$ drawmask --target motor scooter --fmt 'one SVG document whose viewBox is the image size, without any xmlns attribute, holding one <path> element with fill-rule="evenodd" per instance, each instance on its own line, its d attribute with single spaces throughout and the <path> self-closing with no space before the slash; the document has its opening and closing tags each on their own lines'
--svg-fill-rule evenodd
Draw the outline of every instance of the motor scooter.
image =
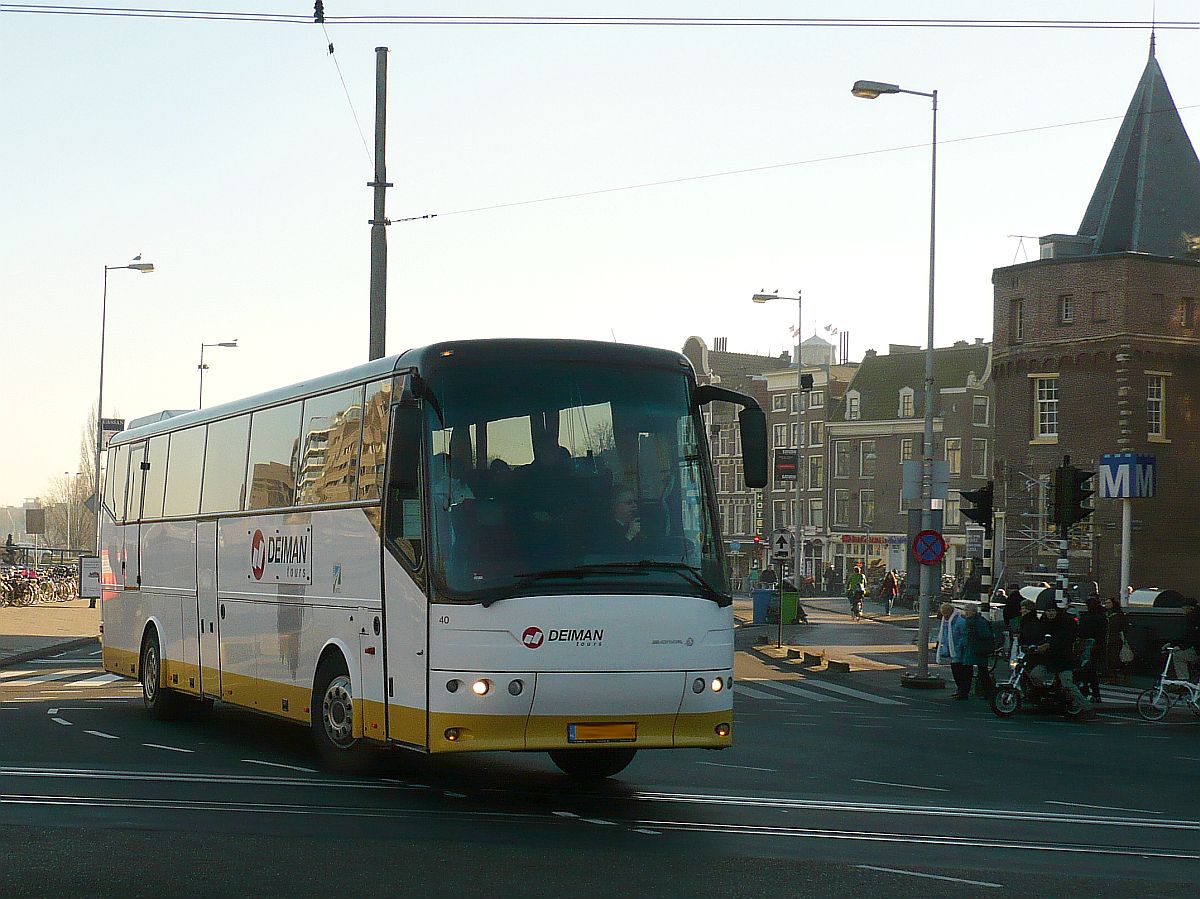
<svg viewBox="0 0 1200 899">
<path fill-rule="evenodd" d="M 1011 718 L 1026 704 L 1060 712 L 1069 718 L 1078 717 L 1083 711 L 1058 683 L 1058 679 L 1051 673 L 1048 682 L 1032 675 L 1038 661 L 1029 655 L 1028 648 L 1019 645 L 1014 648 L 1010 663 L 1011 673 L 1007 682 L 997 684 L 990 701 L 991 710 L 1000 718 Z"/>
</svg>

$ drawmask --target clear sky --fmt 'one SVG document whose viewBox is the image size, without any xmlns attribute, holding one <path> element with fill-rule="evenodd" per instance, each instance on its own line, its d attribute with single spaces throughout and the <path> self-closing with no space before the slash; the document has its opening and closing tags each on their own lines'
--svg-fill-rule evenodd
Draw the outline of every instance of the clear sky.
<svg viewBox="0 0 1200 899">
<path fill-rule="evenodd" d="M 374 123 L 374 46 L 389 46 L 388 216 L 441 215 L 389 227 L 388 352 L 455 337 L 532 336 L 617 340 L 679 349 L 688 335 L 728 336 L 731 351 L 778 353 L 789 344 L 795 305 L 753 306 L 751 292 L 804 290 L 806 333 L 831 323 L 851 333 L 851 356 L 892 343 L 924 343 L 928 254 L 929 103 L 918 96 L 855 100 L 848 89 L 860 77 L 940 92 L 937 343 L 991 336 L 991 270 L 1021 258 L 1014 235 L 1075 232 L 1142 69 L 1150 40 L 1145 30 L 432 26 L 330 25 L 330 37 L 368 143 Z M 55 477 L 77 469 L 80 430 L 96 399 L 102 271 L 142 253 L 157 272 L 110 274 L 105 413 L 133 417 L 166 408 L 195 407 L 199 343 L 239 339 L 240 348 L 207 351 L 206 406 L 356 364 L 366 359 L 371 165 L 319 26 L 20 15 L 0 6 L 2 109 L 0 252 L 0 505 L 36 495 Z M 1152 4 L 1123 2 L 874 2 L 573 2 L 411 3 L 326 0 L 326 14 L 534 14 L 1147 19 Z M 1157 55 L 1179 107 L 1200 106 L 1200 30 L 1159 30 Z M 841 156 L 835 160 L 453 216 L 459 210 L 704 174 Z M 185 8 L 309 13 L 311 2 L 194 2 Z M 1159 21 L 1195 18 L 1194 3 L 1158 0 Z M 1183 123 L 1200 140 L 1200 109 L 1184 108 Z M 1099 119 L 1105 120 L 969 141 L 964 138 Z"/>
</svg>

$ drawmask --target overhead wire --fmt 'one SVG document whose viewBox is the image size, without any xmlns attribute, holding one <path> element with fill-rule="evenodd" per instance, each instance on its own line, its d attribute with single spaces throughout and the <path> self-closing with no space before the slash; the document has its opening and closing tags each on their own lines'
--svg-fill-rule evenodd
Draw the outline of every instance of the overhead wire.
<svg viewBox="0 0 1200 899">
<path fill-rule="evenodd" d="M 929 147 L 928 142 L 924 142 L 769 164 L 610 187 L 461 209 L 439 213 L 431 213 L 394 219 L 393 222 L 407 222 L 489 211 L 586 197 L 760 172 L 884 154 Z M 1122 114 L 1082 120 L 1001 131 L 938 140 L 939 146 L 1114 121 L 1122 119 Z M 1200 108 L 1200 103 L 1173 107 L 1176 111 Z"/>
</svg>

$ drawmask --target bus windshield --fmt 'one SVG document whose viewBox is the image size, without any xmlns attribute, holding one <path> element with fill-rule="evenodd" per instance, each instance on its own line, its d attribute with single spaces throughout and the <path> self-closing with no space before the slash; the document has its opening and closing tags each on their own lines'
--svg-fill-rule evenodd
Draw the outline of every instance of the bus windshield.
<svg viewBox="0 0 1200 899">
<path fill-rule="evenodd" d="M 529 360 L 499 371 L 478 366 L 446 367 L 429 385 L 434 401 L 426 403 L 429 434 L 426 459 L 433 540 L 431 559 L 437 599 L 455 602 L 489 602 L 521 595 L 560 593 L 662 593 L 702 596 L 726 606 L 730 601 L 711 504 L 711 470 L 702 451 L 702 421 L 690 402 L 689 381 L 682 371 Z"/>
</svg>

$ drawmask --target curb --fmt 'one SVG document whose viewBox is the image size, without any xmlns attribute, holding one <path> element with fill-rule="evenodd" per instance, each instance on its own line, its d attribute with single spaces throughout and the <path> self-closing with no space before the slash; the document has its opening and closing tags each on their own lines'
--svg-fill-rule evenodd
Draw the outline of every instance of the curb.
<svg viewBox="0 0 1200 899">
<path fill-rule="evenodd" d="M 74 639 L 41 647 L 37 649 L 22 652 L 0 658 L 0 669 L 32 660 L 99 643 L 99 636 Z"/>
</svg>

